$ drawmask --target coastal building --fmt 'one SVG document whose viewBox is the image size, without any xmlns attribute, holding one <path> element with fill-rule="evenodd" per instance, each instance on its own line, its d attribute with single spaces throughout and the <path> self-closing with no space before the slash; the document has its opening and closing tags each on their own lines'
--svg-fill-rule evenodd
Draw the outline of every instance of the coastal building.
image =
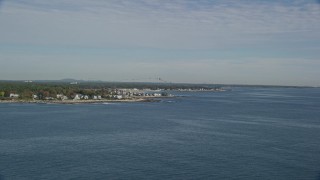
<svg viewBox="0 0 320 180">
<path fill-rule="evenodd" d="M 33 99 L 38 99 L 38 96 L 34 94 L 32 96 Z"/>
<path fill-rule="evenodd" d="M 10 93 L 9 97 L 12 98 L 18 98 L 19 96 L 19 94 L 11 93 Z"/>
<path fill-rule="evenodd" d="M 68 99 L 68 97 L 62 94 L 57 94 L 56 98 L 57 96 L 57 99 L 66 100 Z"/>
<path fill-rule="evenodd" d="M 124 97 L 121 95 L 114 95 L 113 97 L 116 99 L 122 99 Z"/>
<path fill-rule="evenodd" d="M 72 99 L 75 100 L 80 100 L 81 99 L 79 94 L 76 94 L 74 98 Z"/>
</svg>

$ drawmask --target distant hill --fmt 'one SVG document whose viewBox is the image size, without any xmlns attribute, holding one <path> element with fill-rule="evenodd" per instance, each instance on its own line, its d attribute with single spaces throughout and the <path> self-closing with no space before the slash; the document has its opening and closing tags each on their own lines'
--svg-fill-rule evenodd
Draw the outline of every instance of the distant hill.
<svg viewBox="0 0 320 180">
<path fill-rule="evenodd" d="M 82 82 L 85 80 L 79 80 L 70 78 L 67 78 L 59 80 L 56 81 L 63 82 Z"/>
</svg>

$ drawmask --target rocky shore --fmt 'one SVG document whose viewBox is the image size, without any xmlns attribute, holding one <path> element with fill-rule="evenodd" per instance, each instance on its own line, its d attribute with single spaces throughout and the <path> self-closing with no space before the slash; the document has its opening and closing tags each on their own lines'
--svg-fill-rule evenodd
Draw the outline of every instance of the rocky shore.
<svg viewBox="0 0 320 180">
<path fill-rule="evenodd" d="M 111 102 L 116 103 L 121 103 L 140 102 L 156 102 L 160 101 L 159 98 L 141 97 L 137 98 L 125 99 L 116 100 L 112 99 L 90 100 L 24 100 L 18 99 L 4 100 L 0 100 L 0 103 L 27 103 L 46 104 L 75 104 L 94 103 L 107 103 Z"/>
</svg>

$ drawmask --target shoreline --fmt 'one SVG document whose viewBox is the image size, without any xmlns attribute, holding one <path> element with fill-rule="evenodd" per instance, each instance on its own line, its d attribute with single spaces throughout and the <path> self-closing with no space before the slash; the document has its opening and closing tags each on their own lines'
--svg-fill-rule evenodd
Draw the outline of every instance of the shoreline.
<svg viewBox="0 0 320 180">
<path fill-rule="evenodd" d="M 157 102 L 161 101 L 158 99 L 163 98 L 167 98 L 165 97 L 145 97 L 141 98 L 125 99 L 116 100 L 110 99 L 92 100 L 20 100 L 16 99 L 8 100 L 0 100 L 0 103 L 13 103 L 32 104 L 85 104 L 104 103 L 125 103 L 144 102 Z"/>
</svg>

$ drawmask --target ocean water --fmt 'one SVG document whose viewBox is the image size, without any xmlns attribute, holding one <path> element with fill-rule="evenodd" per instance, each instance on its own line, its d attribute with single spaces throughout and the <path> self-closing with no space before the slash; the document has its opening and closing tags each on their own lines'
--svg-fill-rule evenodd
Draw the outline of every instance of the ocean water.
<svg viewBox="0 0 320 180">
<path fill-rule="evenodd" d="M 271 179 L 286 179 L 290 180 L 301 179 L 320 180 L 320 89 L 314 88 L 234 88 L 230 91 L 222 92 L 174 92 L 178 97 L 164 99 L 160 102 L 142 103 L 114 103 L 63 105 L 59 104 L 0 104 L 0 180 L 23 179 Z"/>
</svg>

